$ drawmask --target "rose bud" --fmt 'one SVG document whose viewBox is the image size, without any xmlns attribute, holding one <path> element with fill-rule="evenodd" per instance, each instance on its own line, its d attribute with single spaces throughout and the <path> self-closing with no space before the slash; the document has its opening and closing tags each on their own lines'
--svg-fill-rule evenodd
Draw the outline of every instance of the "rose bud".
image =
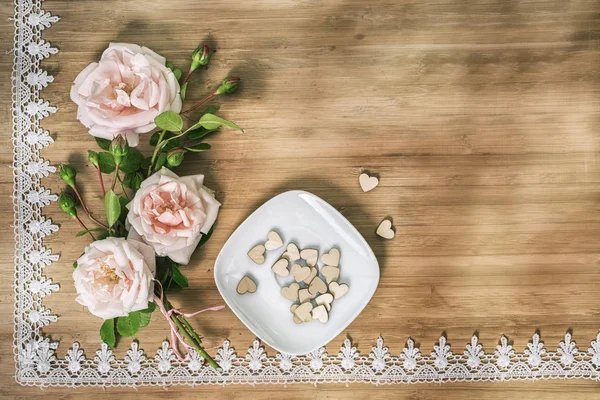
<svg viewBox="0 0 600 400">
<path fill-rule="evenodd" d="M 74 198 L 70 196 L 63 192 L 61 192 L 58 202 L 61 210 L 69 215 L 73 218 L 77 218 L 77 212 L 75 207 L 76 203 Z"/>
<path fill-rule="evenodd" d="M 208 65 L 211 57 L 209 45 L 205 45 L 200 47 L 199 47 L 193 52 L 192 56 L 192 60 L 190 68 L 191 71 L 195 70 L 200 67 Z"/>
<path fill-rule="evenodd" d="M 173 149 L 167 153 L 167 165 L 170 167 L 176 167 L 182 164 L 186 150 L 183 148 L 175 148 Z"/>
<path fill-rule="evenodd" d="M 97 152 L 90 150 L 88 150 L 88 160 L 94 167 L 98 168 L 99 166 L 99 156 Z"/>
<path fill-rule="evenodd" d="M 231 94 L 237 91 L 237 89 L 240 83 L 240 78 L 234 77 L 226 77 L 222 82 L 215 92 L 215 93 L 219 95 L 224 94 Z"/>
<path fill-rule="evenodd" d="M 76 170 L 73 168 L 65 164 L 61 164 L 59 167 L 59 175 L 62 180 L 70 186 L 73 187 L 75 184 Z"/>
<path fill-rule="evenodd" d="M 122 135 L 118 135 L 112 140 L 110 148 L 110 153 L 114 156 L 115 164 L 120 165 L 122 161 L 123 157 L 125 157 L 129 152 L 129 146 L 126 138 Z"/>
</svg>

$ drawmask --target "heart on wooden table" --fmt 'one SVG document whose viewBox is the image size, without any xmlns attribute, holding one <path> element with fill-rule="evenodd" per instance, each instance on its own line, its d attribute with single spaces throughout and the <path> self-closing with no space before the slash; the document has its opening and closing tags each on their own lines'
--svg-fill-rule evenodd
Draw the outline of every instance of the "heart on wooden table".
<svg viewBox="0 0 600 400">
<path fill-rule="evenodd" d="M 383 220 L 382 220 L 378 227 L 376 231 L 376 234 L 383 238 L 388 239 L 393 239 L 395 235 L 395 233 L 392 227 L 392 223 L 389 219 L 385 219 Z"/>
<path fill-rule="evenodd" d="M 268 234 L 268 239 L 265 245 L 266 250 L 274 250 L 279 248 L 283 246 L 283 242 L 280 236 L 277 232 L 271 230 Z"/>
<path fill-rule="evenodd" d="M 257 264 L 263 264 L 265 260 L 264 254 L 265 254 L 266 249 L 264 245 L 260 244 L 259 244 L 255 246 L 248 252 L 248 255 L 252 261 L 256 263 Z"/>
<path fill-rule="evenodd" d="M 274 273 L 281 277 L 288 277 L 290 272 L 288 268 L 289 262 L 286 258 L 282 258 L 277 261 L 277 262 L 273 264 L 272 268 L 271 268 Z"/>
<path fill-rule="evenodd" d="M 238 294 L 242 295 L 246 293 L 253 293 L 256 291 L 257 287 L 256 283 L 249 277 L 248 276 L 244 276 L 240 281 L 238 284 L 237 289 Z"/>
<path fill-rule="evenodd" d="M 377 177 L 371 176 L 370 176 L 366 173 L 362 173 L 359 177 L 359 182 L 363 192 L 367 192 L 372 190 L 373 189 L 378 186 L 379 181 Z"/>
<path fill-rule="evenodd" d="M 329 266 L 336 267 L 339 265 L 340 255 L 340 251 L 336 248 L 332 248 L 329 252 L 322 255 L 321 259 L 324 264 Z"/>
</svg>

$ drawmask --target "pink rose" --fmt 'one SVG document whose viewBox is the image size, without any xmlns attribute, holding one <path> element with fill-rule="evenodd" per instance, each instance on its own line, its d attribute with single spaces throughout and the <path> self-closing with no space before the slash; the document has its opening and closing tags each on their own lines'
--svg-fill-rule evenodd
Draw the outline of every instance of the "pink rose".
<svg viewBox="0 0 600 400">
<path fill-rule="evenodd" d="M 91 135 L 106 139 L 111 139 L 119 134 L 126 136 L 130 145 L 135 147 L 139 142 L 139 134 L 149 132 L 155 128 L 154 119 L 157 115 L 165 111 L 181 112 L 182 103 L 180 92 L 180 85 L 171 70 L 165 66 L 166 59 L 147 48 L 133 44 L 111 43 L 104 52 L 99 62 L 88 65 L 76 78 L 70 92 L 71 99 L 78 105 L 77 118 L 88 128 Z"/>
<path fill-rule="evenodd" d="M 149 302 L 153 300 L 153 279 L 156 272 L 155 254 L 151 247 L 141 242 L 119 238 L 110 237 L 103 240 L 96 241 L 87 246 L 84 253 L 77 261 L 77 267 L 73 273 L 74 284 L 78 295 L 76 301 L 82 305 L 87 307 L 92 314 L 104 319 L 109 319 L 121 316 L 126 316 L 131 312 L 146 309 Z"/>
<path fill-rule="evenodd" d="M 141 186 L 128 206 L 127 224 L 129 229 L 128 238 L 142 241 L 153 247 L 157 255 L 169 257 L 173 261 L 184 265 L 188 264 L 191 256 L 201 238 L 202 234 L 208 233 L 215 221 L 221 204 L 214 197 L 214 192 L 203 186 L 204 175 L 180 177 L 168 169 L 163 168 L 142 182 Z"/>
</svg>

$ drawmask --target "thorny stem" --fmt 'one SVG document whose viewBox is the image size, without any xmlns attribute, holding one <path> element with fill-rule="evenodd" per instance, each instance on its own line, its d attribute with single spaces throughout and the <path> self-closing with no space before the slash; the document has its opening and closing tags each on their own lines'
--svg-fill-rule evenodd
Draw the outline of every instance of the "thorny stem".
<svg viewBox="0 0 600 400">
<path fill-rule="evenodd" d="M 100 184 L 102 190 L 103 198 L 106 194 L 105 188 L 103 180 L 102 173 L 99 167 L 96 167 Z"/>
<path fill-rule="evenodd" d="M 210 94 L 203 99 L 187 110 L 182 112 L 181 114 L 184 115 L 194 110 L 199 107 L 206 102 L 216 96 L 218 95 L 216 94 L 218 93 L 214 92 Z"/>
<path fill-rule="evenodd" d="M 85 225 L 80 219 L 78 216 L 75 216 L 75 218 L 81 226 L 85 231 L 89 231 L 87 233 L 91 236 L 92 240 L 96 241 L 96 238 L 94 236 L 88 229 Z"/>
<path fill-rule="evenodd" d="M 163 130 L 159 136 L 154 152 L 152 156 L 150 164 L 148 168 L 147 174 L 148 178 L 151 174 L 152 169 L 157 157 L 159 151 L 161 147 L 161 143 L 166 133 L 166 130 Z"/>
<path fill-rule="evenodd" d="M 96 219 L 89 210 L 86 205 L 81 196 L 79 191 L 75 185 L 74 184 L 73 189 L 84 211 L 89 218 L 94 222 L 99 225 L 103 227 L 108 228 L 107 225 L 104 224 Z M 98 171 L 100 171 L 99 168 Z"/>
<path fill-rule="evenodd" d="M 128 195 L 127 194 L 126 189 L 123 183 L 123 181 L 120 176 L 121 175 L 117 175 L 117 177 L 120 183 L 122 190 L 122 192 L 125 197 L 128 201 L 130 200 Z"/>
</svg>

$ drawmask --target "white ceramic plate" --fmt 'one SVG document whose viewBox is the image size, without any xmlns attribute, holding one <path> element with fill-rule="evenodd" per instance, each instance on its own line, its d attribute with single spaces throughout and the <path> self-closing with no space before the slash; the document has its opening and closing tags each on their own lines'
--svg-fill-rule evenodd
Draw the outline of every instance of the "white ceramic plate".
<svg viewBox="0 0 600 400">
<path fill-rule="evenodd" d="M 244 324 L 264 342 L 280 352 L 293 355 L 306 354 L 325 345 L 343 331 L 359 314 L 371 299 L 378 285 L 380 273 L 375 255 L 365 240 L 346 218 L 325 201 L 310 193 L 303 191 L 289 191 L 276 196 L 261 206 L 242 223 L 227 241 L 217 258 L 214 270 L 216 285 L 227 304 Z M 258 243 L 264 243 L 270 230 L 277 230 L 285 243 L 294 242 L 301 248 L 315 248 L 319 250 L 319 269 L 322 265 L 320 256 L 334 246 L 341 252 L 339 283 L 347 283 L 350 289 L 345 296 L 333 302 L 328 322 L 323 324 L 315 320 L 308 323 L 296 324 L 290 311 L 291 302 L 281 296 L 280 291 L 282 280 L 275 277 L 270 268 L 284 251 L 285 247 L 266 252 L 265 264 L 257 265 L 248 257 L 247 252 Z M 258 285 L 257 292 L 239 295 L 236 290 L 238 282 L 248 273 Z"/>
</svg>

